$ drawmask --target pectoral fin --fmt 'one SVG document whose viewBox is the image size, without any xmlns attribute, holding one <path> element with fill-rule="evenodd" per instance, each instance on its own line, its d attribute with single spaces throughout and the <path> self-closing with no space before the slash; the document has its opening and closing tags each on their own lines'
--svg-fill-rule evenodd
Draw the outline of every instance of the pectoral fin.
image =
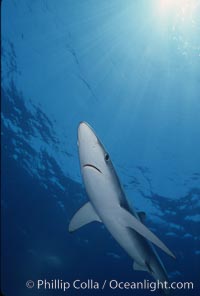
<svg viewBox="0 0 200 296">
<path fill-rule="evenodd" d="M 158 247 L 164 251 L 166 253 L 174 258 L 175 258 L 174 254 L 170 251 L 164 243 L 154 234 L 143 224 L 135 217 L 133 215 L 123 208 L 120 208 L 118 216 L 121 221 L 124 225 L 124 226 L 129 227 L 133 229 L 145 238 L 153 243 Z"/>
<path fill-rule="evenodd" d="M 91 222 L 96 221 L 101 222 L 101 221 L 90 202 L 88 202 L 78 210 L 73 217 L 69 225 L 69 232 L 72 232 Z"/>
</svg>

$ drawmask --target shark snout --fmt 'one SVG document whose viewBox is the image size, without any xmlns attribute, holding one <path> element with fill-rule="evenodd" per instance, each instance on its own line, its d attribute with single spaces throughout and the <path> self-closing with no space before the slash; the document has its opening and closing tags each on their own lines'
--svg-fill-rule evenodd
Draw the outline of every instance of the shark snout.
<svg viewBox="0 0 200 296">
<path fill-rule="evenodd" d="M 88 147 L 93 144 L 97 142 L 97 138 L 94 132 L 88 123 L 84 121 L 81 121 L 78 128 L 78 141 L 79 145 L 84 144 L 88 146 Z"/>
<path fill-rule="evenodd" d="M 83 135 L 86 129 L 87 130 L 89 128 L 88 124 L 86 122 L 82 121 L 79 123 L 78 132 L 78 138 L 79 142 L 80 140 Z"/>
<path fill-rule="evenodd" d="M 96 171 L 100 172 L 98 169 L 98 160 L 97 162 L 98 156 L 98 140 L 94 132 L 87 122 L 83 121 L 79 123 L 78 132 L 78 146 L 80 161 L 82 167 L 90 168 L 96 169 Z"/>
</svg>

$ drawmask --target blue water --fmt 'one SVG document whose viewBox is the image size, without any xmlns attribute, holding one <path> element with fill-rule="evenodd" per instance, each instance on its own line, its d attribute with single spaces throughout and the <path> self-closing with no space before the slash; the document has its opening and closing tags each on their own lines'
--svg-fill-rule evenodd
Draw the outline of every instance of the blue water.
<svg viewBox="0 0 200 296">
<path fill-rule="evenodd" d="M 171 281 L 193 281 L 195 290 L 175 291 L 170 295 L 198 295 L 200 289 L 200 117 L 200 4 L 198 0 L 186 1 L 139 1 L 123 0 L 97 1 L 92 0 L 80 1 L 27 0 L 15 1 L 8 0 L 2 2 L 2 110 L 1 114 L 2 164 L 1 192 L 2 196 L 1 285 L 4 296 L 52 295 L 159 295 L 160 292 L 121 290 L 113 291 L 107 288 L 103 291 L 94 290 L 68 291 L 27 289 L 26 280 L 59 279 L 66 281 L 93 279 L 100 282 L 104 280 L 136 281 L 151 280 L 149 274 L 132 270 L 132 261 L 101 224 L 92 223 L 72 234 L 68 234 L 68 225 L 72 216 L 87 199 L 80 173 L 77 146 L 77 128 L 80 121 L 85 120 L 93 127 L 108 150 L 123 185 L 129 201 L 135 208 L 146 212 L 146 225 L 158 235 L 176 255 L 177 259 L 173 260 L 158 250 Z"/>
</svg>

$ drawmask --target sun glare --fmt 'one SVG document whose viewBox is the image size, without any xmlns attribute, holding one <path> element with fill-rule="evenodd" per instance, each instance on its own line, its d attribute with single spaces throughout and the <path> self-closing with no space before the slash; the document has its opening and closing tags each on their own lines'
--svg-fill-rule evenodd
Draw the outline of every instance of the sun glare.
<svg viewBox="0 0 200 296">
<path fill-rule="evenodd" d="M 176 1 L 172 0 L 161 0 L 160 2 L 160 6 L 161 10 L 165 11 L 172 8 L 175 4 Z"/>
<path fill-rule="evenodd" d="M 158 3 L 158 7 L 160 12 L 162 16 L 167 16 L 174 15 L 180 17 L 181 17 L 182 20 L 185 20 L 187 18 L 191 18 L 196 11 L 196 9 L 198 5 L 196 0 L 159 0 Z"/>
</svg>

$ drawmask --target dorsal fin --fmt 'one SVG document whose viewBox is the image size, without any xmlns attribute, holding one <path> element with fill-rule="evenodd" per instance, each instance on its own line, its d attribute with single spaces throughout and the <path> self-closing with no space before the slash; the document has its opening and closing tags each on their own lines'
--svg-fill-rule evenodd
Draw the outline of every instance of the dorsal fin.
<svg viewBox="0 0 200 296">
<path fill-rule="evenodd" d="M 146 218 L 146 213 L 142 211 L 141 211 L 137 212 L 137 213 L 142 223 L 144 223 L 144 222 Z"/>
</svg>

